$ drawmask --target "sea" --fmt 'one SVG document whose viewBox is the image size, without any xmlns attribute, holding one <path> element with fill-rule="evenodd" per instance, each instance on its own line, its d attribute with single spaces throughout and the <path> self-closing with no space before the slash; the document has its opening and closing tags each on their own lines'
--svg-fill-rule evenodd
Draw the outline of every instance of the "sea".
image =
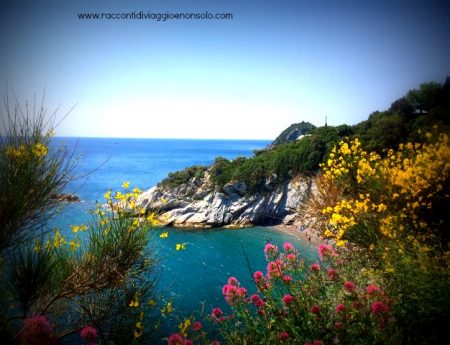
<svg viewBox="0 0 450 345">
<path fill-rule="evenodd" d="M 171 229 L 155 229 L 151 244 L 156 248 L 159 259 L 159 267 L 157 294 L 161 305 L 172 301 L 175 316 L 167 318 L 161 317 L 161 325 L 158 333 L 160 338 L 177 331 L 177 323 L 185 317 L 193 315 L 200 318 L 200 313 L 208 314 L 215 307 L 221 307 L 225 312 L 229 311 L 221 292 L 223 286 L 229 277 L 234 276 L 248 289 L 249 293 L 255 292 L 252 279 L 252 273 L 257 270 L 265 271 L 266 263 L 263 251 L 264 245 L 269 241 L 281 247 L 285 241 L 289 241 L 295 245 L 306 259 L 314 260 L 316 256 L 315 248 L 298 237 L 269 227 L 254 227 L 242 229 L 205 229 L 201 230 Z M 92 220 L 91 212 L 99 202 L 104 202 L 103 195 L 108 189 L 120 190 L 123 182 L 130 181 L 130 188 L 138 187 L 143 190 L 150 189 L 170 173 L 194 165 L 211 165 L 217 157 L 232 159 L 240 156 L 251 157 L 254 151 L 265 147 L 271 142 L 267 140 L 203 140 L 181 139 L 134 139 L 112 138 L 74 138 L 54 137 L 53 146 L 64 145 L 74 153 L 73 158 L 78 163 L 75 172 L 76 180 L 67 185 L 66 192 L 75 194 L 81 199 L 80 203 L 66 203 L 49 225 L 53 228 L 58 227 L 62 234 L 69 238 L 73 236 L 70 226 L 84 224 L 88 225 Z M 176 243 L 186 243 L 186 249 L 179 251 L 175 250 Z M 160 238 L 158 234 L 166 230 L 170 235 L 166 238 Z"/>
</svg>

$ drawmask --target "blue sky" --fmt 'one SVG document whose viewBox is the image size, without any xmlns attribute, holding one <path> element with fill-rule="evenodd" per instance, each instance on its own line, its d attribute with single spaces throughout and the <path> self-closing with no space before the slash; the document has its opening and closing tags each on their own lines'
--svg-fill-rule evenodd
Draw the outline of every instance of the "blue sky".
<svg viewBox="0 0 450 345">
<path fill-rule="evenodd" d="M 21 101 L 42 96 L 44 90 L 49 111 L 61 105 L 59 112 L 60 117 L 76 103 L 75 108 L 57 129 L 58 135 L 73 136 L 180 138 L 257 138 L 272 139 L 291 123 L 305 121 L 322 126 L 326 115 L 330 125 L 353 124 L 365 119 L 372 111 L 386 109 L 393 101 L 421 83 L 430 81 L 443 82 L 450 73 L 450 6 L 443 1 L 299 0 L 234 0 L 58 1 L 29 2 L 8 0 L 0 5 L 0 82 L 14 92 Z M 233 14 L 233 20 L 176 20 L 161 22 L 146 20 L 79 20 L 76 15 L 81 12 L 125 12 L 129 11 L 160 12 L 227 12 Z"/>
</svg>

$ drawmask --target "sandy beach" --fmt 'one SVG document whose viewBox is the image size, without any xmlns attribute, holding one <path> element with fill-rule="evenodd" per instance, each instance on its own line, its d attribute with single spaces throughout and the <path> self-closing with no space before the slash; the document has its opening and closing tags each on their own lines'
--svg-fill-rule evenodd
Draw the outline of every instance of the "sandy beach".
<svg viewBox="0 0 450 345">
<path fill-rule="evenodd" d="M 314 245 L 317 245 L 323 242 L 321 238 L 317 236 L 314 232 L 307 228 L 304 230 L 300 230 L 298 226 L 294 225 L 289 225 L 282 224 L 269 227 L 278 231 L 285 232 L 293 235 L 302 240 L 310 243 Z"/>
</svg>

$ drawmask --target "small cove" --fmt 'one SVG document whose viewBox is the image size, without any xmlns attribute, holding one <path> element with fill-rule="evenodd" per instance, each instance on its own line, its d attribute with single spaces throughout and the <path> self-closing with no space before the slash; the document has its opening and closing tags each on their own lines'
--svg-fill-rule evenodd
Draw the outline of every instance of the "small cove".
<svg viewBox="0 0 450 345">
<path fill-rule="evenodd" d="M 269 241 L 281 247 L 285 241 L 290 241 L 297 247 L 306 260 L 313 260 L 316 256 L 315 248 L 301 237 L 269 227 L 254 227 L 241 229 L 155 229 L 151 245 L 155 246 L 160 262 L 160 270 L 158 278 L 158 297 L 161 303 L 172 302 L 177 317 L 183 317 L 198 313 L 204 305 L 206 315 L 215 306 L 228 310 L 221 291 L 228 278 L 233 275 L 247 288 L 250 294 L 255 292 L 251 276 L 255 270 L 265 271 L 266 263 L 263 251 L 264 245 Z M 86 178 L 70 183 L 66 192 L 78 194 L 82 202 L 66 204 L 60 214 L 48 225 L 60 228 L 61 233 L 69 239 L 73 236 L 69 225 L 89 224 L 92 219 L 91 210 L 95 209 L 97 202 L 102 202 L 103 195 L 108 189 L 120 190 L 122 182 L 130 181 L 130 188 L 138 187 L 144 190 L 154 185 L 169 173 L 196 164 L 210 165 L 216 157 L 221 156 L 231 159 L 241 156 L 251 156 L 254 149 L 264 148 L 269 141 L 223 140 L 118 139 L 77 138 L 55 138 L 56 145 L 64 141 L 68 147 L 76 146 L 76 152 L 82 155 L 77 173 L 81 175 L 88 173 Z M 169 332 L 176 330 L 179 319 L 173 318 L 161 319 L 160 335 L 165 335 Z M 176 243 L 186 243 L 186 249 L 179 251 L 175 250 Z M 167 238 L 158 237 L 164 230 L 169 234 Z"/>
</svg>

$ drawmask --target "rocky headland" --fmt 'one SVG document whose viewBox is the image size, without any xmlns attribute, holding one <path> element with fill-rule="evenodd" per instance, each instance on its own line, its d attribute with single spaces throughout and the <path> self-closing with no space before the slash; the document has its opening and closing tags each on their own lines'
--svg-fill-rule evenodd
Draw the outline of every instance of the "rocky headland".
<svg viewBox="0 0 450 345">
<path fill-rule="evenodd" d="M 207 170 L 202 177 L 193 177 L 187 182 L 176 187 L 156 186 L 143 193 L 138 199 L 138 203 L 148 211 L 156 212 L 161 223 L 168 226 L 195 228 L 230 227 L 238 228 L 259 225 L 295 224 L 298 208 L 306 199 L 314 187 L 311 177 L 298 176 L 280 185 L 275 183 L 275 176 L 267 179 L 261 192 L 255 193 L 248 193 L 246 184 L 242 182 L 231 182 L 220 188 L 211 183 L 210 175 Z"/>
</svg>

